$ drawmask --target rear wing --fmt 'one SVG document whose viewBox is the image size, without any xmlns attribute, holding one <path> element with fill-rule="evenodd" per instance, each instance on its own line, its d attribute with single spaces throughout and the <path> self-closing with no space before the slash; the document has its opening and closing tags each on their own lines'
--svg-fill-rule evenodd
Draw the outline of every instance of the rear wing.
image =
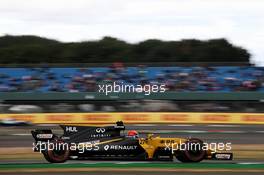
<svg viewBox="0 0 264 175">
<path fill-rule="evenodd" d="M 31 133 L 36 142 L 39 141 L 45 141 L 53 139 L 55 136 L 52 132 L 51 130 L 44 129 L 42 130 L 35 130 L 31 131 Z"/>
</svg>

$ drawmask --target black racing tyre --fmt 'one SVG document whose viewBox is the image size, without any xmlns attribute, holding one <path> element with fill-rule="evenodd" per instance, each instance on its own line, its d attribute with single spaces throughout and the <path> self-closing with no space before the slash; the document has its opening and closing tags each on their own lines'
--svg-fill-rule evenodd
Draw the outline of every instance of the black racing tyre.
<svg viewBox="0 0 264 175">
<path fill-rule="evenodd" d="M 190 162 L 190 160 L 189 162 L 185 156 L 184 156 L 182 152 L 180 152 L 177 156 L 176 154 L 176 159 L 180 161 L 181 162 L 186 163 Z"/>
<path fill-rule="evenodd" d="M 190 162 L 198 162 L 202 161 L 205 157 L 206 153 L 206 151 L 202 149 L 203 145 L 203 141 L 199 140 L 201 139 L 191 138 L 193 139 L 190 139 L 185 142 L 186 148 L 185 150 L 180 150 L 176 157 L 178 160 L 185 163 Z"/>
<path fill-rule="evenodd" d="M 53 163 L 63 163 L 69 159 L 70 152 L 68 148 L 69 147 L 63 146 L 65 147 L 61 146 L 56 147 L 58 148 L 52 149 L 47 149 L 47 150 L 43 152 L 44 157 L 48 162 Z M 55 141 L 51 141 L 50 143 L 59 145 L 60 144 L 66 144 L 63 141 L 59 140 L 53 140 Z"/>
</svg>

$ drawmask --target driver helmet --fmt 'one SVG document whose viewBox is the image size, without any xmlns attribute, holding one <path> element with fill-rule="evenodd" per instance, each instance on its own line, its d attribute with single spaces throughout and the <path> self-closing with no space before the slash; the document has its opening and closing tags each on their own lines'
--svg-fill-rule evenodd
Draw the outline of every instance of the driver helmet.
<svg viewBox="0 0 264 175">
<path fill-rule="evenodd" d="M 128 130 L 128 135 L 129 137 L 133 137 L 138 138 L 139 135 L 137 131 L 135 130 L 130 130 L 129 132 Z"/>
</svg>

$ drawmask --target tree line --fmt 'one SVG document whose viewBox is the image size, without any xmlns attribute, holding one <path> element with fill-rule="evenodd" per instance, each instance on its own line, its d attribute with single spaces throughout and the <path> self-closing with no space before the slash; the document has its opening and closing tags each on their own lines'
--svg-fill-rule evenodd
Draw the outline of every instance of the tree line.
<svg viewBox="0 0 264 175">
<path fill-rule="evenodd" d="M 71 42 L 64 42 L 36 36 L 15 36 L 8 35 L 0 37 L 0 64 L 41 63 L 95 63 L 118 62 L 243 62 L 248 63 L 250 58 L 250 54 L 246 49 L 232 44 L 227 40 L 223 38 L 207 40 L 200 40 L 192 39 L 176 41 L 165 41 L 154 39 L 146 40 L 138 43 L 132 44 L 116 38 L 110 37 L 105 37 L 100 40 L 93 41 Z"/>
</svg>

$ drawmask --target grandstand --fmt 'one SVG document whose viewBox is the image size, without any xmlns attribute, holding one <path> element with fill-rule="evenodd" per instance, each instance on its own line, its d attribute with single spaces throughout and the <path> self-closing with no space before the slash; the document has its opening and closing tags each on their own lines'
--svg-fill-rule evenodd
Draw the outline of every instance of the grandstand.
<svg viewBox="0 0 264 175">
<path fill-rule="evenodd" d="M 185 92 L 226 92 L 249 91 L 264 92 L 263 81 L 264 70 L 262 67 L 242 66 L 225 66 L 203 67 L 178 67 L 174 66 L 166 67 L 155 67 L 139 65 L 140 66 L 126 67 L 121 65 L 108 67 L 97 67 L 81 68 L 71 67 L 19 68 L 0 68 L 0 92 L 96 92 L 98 89 L 97 84 L 100 83 L 122 82 L 130 84 L 165 84 L 168 91 Z"/>
<path fill-rule="evenodd" d="M 225 112 L 262 112 L 263 110 L 261 101 L 264 97 L 262 92 L 264 91 L 263 81 L 264 67 L 256 67 L 249 65 L 236 65 L 228 66 L 218 65 L 203 66 L 195 65 L 191 66 L 181 65 L 177 66 L 173 65 L 166 65 L 136 64 L 125 66 L 121 63 L 116 63 L 109 66 L 95 65 L 75 67 L 51 66 L 37 66 L 4 67 L 0 68 L 0 91 L 2 103 L 0 106 L 0 113 L 55 112 L 99 112 L 106 111 L 110 112 L 119 111 L 136 111 L 140 112 L 153 111 L 157 111 L 185 112 L 192 111 L 197 112 L 202 111 Z M 120 93 L 108 96 L 98 93 L 98 84 L 103 83 L 111 83 L 113 82 L 121 82 L 129 84 L 165 84 L 167 89 L 166 93 L 160 94 L 152 94 L 148 96 L 130 93 Z"/>
</svg>

